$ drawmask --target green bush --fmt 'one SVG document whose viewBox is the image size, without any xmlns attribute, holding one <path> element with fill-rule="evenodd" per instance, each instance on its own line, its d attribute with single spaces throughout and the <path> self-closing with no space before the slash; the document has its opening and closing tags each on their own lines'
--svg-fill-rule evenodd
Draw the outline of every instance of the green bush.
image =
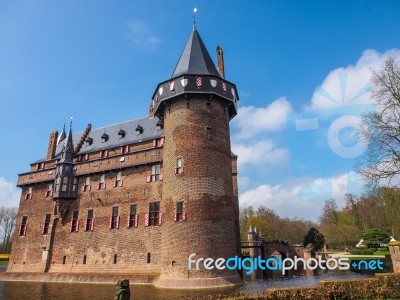
<svg viewBox="0 0 400 300">
<path fill-rule="evenodd" d="M 388 247 L 383 247 L 385 248 L 378 248 L 379 253 L 380 252 L 384 252 L 388 251 Z"/>
<path fill-rule="evenodd" d="M 353 255 L 373 255 L 374 252 L 373 249 L 355 249 L 350 252 Z"/>
</svg>

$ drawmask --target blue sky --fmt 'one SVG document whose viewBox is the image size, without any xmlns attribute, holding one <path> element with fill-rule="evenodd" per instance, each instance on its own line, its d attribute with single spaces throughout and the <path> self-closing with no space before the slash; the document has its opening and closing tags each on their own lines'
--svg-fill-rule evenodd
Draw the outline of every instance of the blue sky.
<svg viewBox="0 0 400 300">
<path fill-rule="evenodd" d="M 83 131 L 89 122 L 98 127 L 146 116 L 153 91 L 158 83 L 170 77 L 192 28 L 193 8 L 197 6 L 197 28 L 215 62 L 215 48 L 219 43 L 224 49 L 226 78 L 237 84 L 240 97 L 238 116 L 231 123 L 232 147 L 239 156 L 240 205 L 265 205 L 285 216 L 316 219 L 326 198 L 334 198 L 342 202 L 344 191 L 358 192 L 360 183 L 353 171 L 354 159 L 342 157 L 332 136 L 339 136 L 340 143 L 348 150 L 357 143 L 348 127 L 349 115 L 356 117 L 366 108 L 374 108 L 368 92 L 369 67 L 377 68 L 388 54 L 399 51 L 400 1 L 145 1 L 0 1 L 0 139 L 0 206 L 18 205 L 19 189 L 15 188 L 18 173 L 27 171 L 30 163 L 45 156 L 50 130 L 61 130 L 65 116 L 74 116 L 74 131 Z M 305 120 L 315 125 L 306 131 L 297 126 L 296 120 Z M 346 129 L 335 133 L 334 129 L 347 124 Z"/>
</svg>

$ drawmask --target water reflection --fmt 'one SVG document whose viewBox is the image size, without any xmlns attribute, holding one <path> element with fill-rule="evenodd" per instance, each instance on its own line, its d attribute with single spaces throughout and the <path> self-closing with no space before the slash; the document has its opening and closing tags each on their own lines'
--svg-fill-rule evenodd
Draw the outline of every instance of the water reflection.
<svg viewBox="0 0 400 300">
<path fill-rule="evenodd" d="M 267 273 L 260 273 L 249 275 L 244 277 L 245 282 L 242 287 L 223 289 L 201 290 L 177 290 L 159 289 L 149 285 L 131 285 L 132 300 L 152 300 L 156 299 L 165 300 L 192 299 L 190 298 L 206 297 L 209 295 L 231 295 L 246 294 L 258 292 L 271 288 L 284 287 L 290 287 L 312 285 L 318 285 L 320 280 L 327 280 L 370 277 L 374 274 L 357 274 L 350 271 L 343 271 L 315 270 L 311 272 L 306 272 L 303 270 L 297 270 L 283 276 L 279 271 L 270 271 Z M 87 300 L 109 300 L 114 299 L 115 285 L 111 284 L 54 283 L 22 282 L 0 282 L 0 299 L 11 300 L 19 299 L 34 300 L 68 300 L 72 299 Z"/>
</svg>

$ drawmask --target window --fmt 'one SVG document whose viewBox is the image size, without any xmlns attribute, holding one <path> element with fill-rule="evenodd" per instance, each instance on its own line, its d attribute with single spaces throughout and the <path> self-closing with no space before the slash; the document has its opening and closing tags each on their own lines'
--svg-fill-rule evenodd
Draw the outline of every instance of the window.
<svg viewBox="0 0 400 300">
<path fill-rule="evenodd" d="M 153 141 L 153 147 L 162 147 L 164 143 L 164 138 L 162 137 L 163 138 L 155 139 Z"/>
<path fill-rule="evenodd" d="M 118 133 L 118 135 L 121 137 L 119 138 L 124 138 L 126 134 L 124 130 L 122 129 L 120 129 Z"/>
<path fill-rule="evenodd" d="M 93 143 L 93 139 L 90 137 L 86 137 L 88 138 L 84 141 L 86 142 L 86 146 L 88 146 L 92 144 Z"/>
<path fill-rule="evenodd" d="M 161 166 L 160 164 L 156 164 L 151 167 L 151 175 L 147 177 L 147 182 L 153 182 L 155 181 L 162 180 L 162 178 L 160 179 L 160 170 Z"/>
<path fill-rule="evenodd" d="M 100 182 L 98 186 L 98 189 L 106 189 L 105 174 L 102 174 L 100 177 Z"/>
<path fill-rule="evenodd" d="M 39 170 L 44 169 L 45 164 L 44 163 L 41 163 L 37 164 L 37 165 L 36 169 Z"/>
<path fill-rule="evenodd" d="M 137 210 L 137 205 L 135 204 L 131 204 L 130 207 L 130 215 L 128 216 L 127 225 L 128 228 L 137 227 L 138 227 L 137 216 L 136 212 Z"/>
<path fill-rule="evenodd" d="M 129 152 L 129 145 L 125 145 L 127 146 L 122 146 L 121 149 L 121 154 L 125 154 Z"/>
<path fill-rule="evenodd" d="M 211 109 L 211 104 L 212 103 L 208 102 L 206 104 L 206 108 L 209 112 Z"/>
<path fill-rule="evenodd" d="M 86 264 L 87 259 L 87 255 L 84 255 L 83 260 L 83 264 Z"/>
<path fill-rule="evenodd" d="M 114 183 L 114 187 L 122 187 L 123 185 L 123 180 L 121 180 L 121 176 L 122 172 L 120 171 L 119 170 L 116 174 L 116 179 Z"/>
<path fill-rule="evenodd" d="M 72 191 L 75 192 L 77 191 L 77 178 L 74 177 L 72 180 Z"/>
<path fill-rule="evenodd" d="M 147 263 L 151 263 L 151 253 L 147 253 Z"/>
<path fill-rule="evenodd" d="M 81 161 L 79 162 L 84 161 L 90 160 L 89 159 L 89 154 L 82 154 L 81 156 L 80 154 L 78 161 Z"/>
<path fill-rule="evenodd" d="M 49 229 L 51 217 L 51 214 L 46 214 L 45 219 L 45 221 L 43 225 L 42 226 L 42 234 L 44 235 L 49 233 Z"/>
<path fill-rule="evenodd" d="M 113 264 L 116 264 L 117 262 L 117 254 L 114 254 Z"/>
<path fill-rule="evenodd" d="M 85 179 L 84 185 L 82 187 L 82 192 L 89 191 L 91 191 L 90 178 L 90 176 L 87 176 Z"/>
<path fill-rule="evenodd" d="M 103 143 L 108 141 L 109 137 L 108 134 L 104 133 L 103 134 L 101 137 Z"/>
<path fill-rule="evenodd" d="M 27 192 L 25 196 L 25 200 L 30 200 L 32 199 L 32 195 L 33 187 L 31 186 L 29 187 L 28 188 Z"/>
<path fill-rule="evenodd" d="M 176 203 L 176 207 L 175 222 L 180 221 L 185 221 L 186 219 L 186 215 L 183 210 L 183 206 L 184 202 L 182 201 L 180 201 Z"/>
<path fill-rule="evenodd" d="M 93 231 L 94 229 L 94 211 L 93 209 L 89 209 L 87 214 L 87 218 L 85 224 L 85 231 Z"/>
<path fill-rule="evenodd" d="M 79 214 L 79 211 L 74 211 L 73 214 L 71 222 L 70 232 L 78 232 L 79 228 L 79 222 L 78 218 Z"/>
<path fill-rule="evenodd" d="M 118 207 L 116 206 L 114 207 L 112 207 L 112 218 L 111 216 L 110 221 L 109 228 L 112 229 L 118 229 L 119 227 L 120 221 L 120 217 L 118 215 Z"/>
<path fill-rule="evenodd" d="M 27 218 L 28 218 L 27 216 L 23 216 L 22 219 L 21 226 L 20 224 L 19 236 L 24 236 L 26 235 L 27 225 Z"/>
<path fill-rule="evenodd" d="M 66 256 L 63 256 L 63 259 L 62 264 L 66 264 Z"/>
<path fill-rule="evenodd" d="M 101 151 L 100 152 L 100 156 L 101 158 L 105 158 L 108 157 L 108 150 L 103 150 Z"/>
<path fill-rule="evenodd" d="M 149 222 L 148 226 L 157 226 L 161 224 L 160 211 L 159 213 L 160 206 L 160 202 L 151 202 L 149 205 L 149 209 L 148 222 Z"/>
<path fill-rule="evenodd" d="M 53 193 L 53 185 L 51 182 L 49 185 L 48 183 L 47 191 L 45 193 L 45 197 L 52 197 Z"/>
<path fill-rule="evenodd" d="M 177 157 L 176 162 L 175 174 L 182 174 L 184 170 L 183 165 L 183 160 L 182 158 L 178 158 Z"/>
<path fill-rule="evenodd" d="M 160 120 L 159 120 L 156 125 L 156 129 L 159 130 L 163 129 L 163 122 Z"/>
<path fill-rule="evenodd" d="M 143 127 L 139 125 L 138 125 L 135 130 L 137 135 L 139 135 L 143 133 Z"/>
</svg>

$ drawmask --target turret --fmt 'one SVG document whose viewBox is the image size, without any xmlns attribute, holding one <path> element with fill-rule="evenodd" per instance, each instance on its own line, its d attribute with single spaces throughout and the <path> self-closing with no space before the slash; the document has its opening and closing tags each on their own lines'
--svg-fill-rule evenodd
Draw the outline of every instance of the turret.
<svg viewBox="0 0 400 300">
<path fill-rule="evenodd" d="M 73 161 L 74 149 L 72 137 L 72 131 L 71 124 L 67 135 L 64 141 L 63 147 L 61 153 L 61 157 L 57 164 L 56 169 L 56 174 L 54 187 L 53 198 L 54 200 L 61 199 L 75 199 L 77 196 L 77 179 L 74 175 L 74 171 L 73 169 L 74 165 Z"/>
<path fill-rule="evenodd" d="M 163 219 L 161 245 L 161 276 L 155 285 L 167 287 L 179 287 L 220 286 L 241 282 L 237 271 L 213 269 L 208 271 L 202 264 L 199 271 L 194 265 L 188 270 L 188 256 L 195 254 L 192 259 L 205 258 L 217 259 L 233 257 L 240 254 L 240 245 L 238 211 L 238 200 L 234 193 L 232 175 L 232 159 L 229 130 L 229 122 L 237 113 L 236 103 L 238 99 L 235 85 L 223 78 L 216 68 L 197 30 L 193 28 L 182 54 L 170 79 L 159 84 L 153 95 L 155 115 L 163 122 L 165 138 L 163 154 L 163 177 L 162 204 Z"/>
</svg>

